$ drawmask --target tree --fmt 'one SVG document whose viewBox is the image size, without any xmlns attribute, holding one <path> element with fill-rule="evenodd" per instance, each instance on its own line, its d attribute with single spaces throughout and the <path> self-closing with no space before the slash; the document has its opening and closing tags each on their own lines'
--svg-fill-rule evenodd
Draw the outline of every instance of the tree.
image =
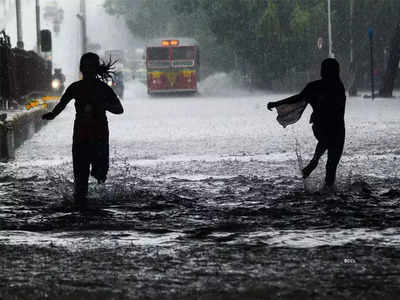
<svg viewBox="0 0 400 300">
<path fill-rule="evenodd" d="M 390 50 L 390 54 L 385 74 L 384 79 L 383 85 L 378 94 L 382 97 L 392 97 L 392 93 L 393 91 L 395 78 L 397 77 L 400 55 L 400 24 L 397 24 L 392 40 Z"/>
<path fill-rule="evenodd" d="M 124 17 L 132 33 L 146 40 L 158 36 L 191 36 L 200 42 L 202 54 L 202 62 L 208 73 L 220 71 L 234 71 L 253 76 L 252 82 L 261 87 L 275 87 L 278 80 L 288 87 L 290 82 L 295 82 L 294 89 L 302 86 L 307 80 L 318 77 L 320 62 L 328 56 L 326 42 L 321 50 L 316 47 L 319 37 L 327 42 L 327 2 L 319 0 L 155 0 L 105 0 L 105 7 L 109 13 Z M 400 15 L 400 0 L 363 0 L 354 2 L 353 33 L 355 39 L 354 50 L 356 77 L 354 82 L 361 87 L 365 87 L 369 84 L 368 75 L 369 64 L 368 39 L 368 28 L 373 28 L 375 33 L 375 58 L 378 74 L 383 74 L 385 57 L 385 50 L 390 44 L 391 34 L 386 28 L 393 28 L 398 22 Z M 342 66 L 342 73 L 346 87 L 352 80 L 352 71 L 349 67 L 350 55 L 350 0 L 332 1 L 333 52 Z"/>
</svg>

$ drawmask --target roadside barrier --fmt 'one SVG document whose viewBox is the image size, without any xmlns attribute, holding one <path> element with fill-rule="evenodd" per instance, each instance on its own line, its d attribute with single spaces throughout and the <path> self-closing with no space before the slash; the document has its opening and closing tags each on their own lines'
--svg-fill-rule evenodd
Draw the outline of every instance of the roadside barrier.
<svg viewBox="0 0 400 300">
<path fill-rule="evenodd" d="M 15 158 L 15 149 L 19 147 L 24 141 L 28 139 L 44 125 L 47 121 L 41 119 L 42 115 L 54 106 L 54 101 L 48 97 L 44 97 L 31 100 L 35 93 L 37 97 L 51 94 L 52 65 L 51 60 L 45 58 L 32 51 L 26 51 L 22 49 L 15 48 L 11 48 L 10 38 L 6 34 L 3 29 L 0 33 L 0 161 L 7 161 Z M 28 103 L 25 102 L 29 99 Z"/>
<path fill-rule="evenodd" d="M 15 150 L 20 146 L 35 133 L 41 129 L 47 122 L 41 118 L 43 114 L 49 111 L 53 108 L 55 103 L 45 103 L 47 106 L 39 105 L 28 110 L 8 111 L 5 117 L 3 112 L 0 116 L 0 120 L 3 118 L 4 120 L 0 122 L 0 160 L 4 162 L 15 159 Z"/>
</svg>

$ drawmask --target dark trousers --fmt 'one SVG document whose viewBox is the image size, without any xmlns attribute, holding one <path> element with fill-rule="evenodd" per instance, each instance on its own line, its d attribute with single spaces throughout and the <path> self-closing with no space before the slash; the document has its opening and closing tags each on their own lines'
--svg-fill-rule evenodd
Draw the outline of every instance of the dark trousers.
<svg viewBox="0 0 400 300">
<path fill-rule="evenodd" d="M 89 173 L 100 182 L 105 182 L 109 166 L 109 146 L 107 140 L 103 140 L 101 141 L 96 141 L 74 142 L 72 147 L 73 161 L 74 185 L 74 196 L 76 200 L 82 199 L 87 197 L 88 189 L 88 185 Z"/>
<path fill-rule="evenodd" d="M 326 166 L 326 171 L 325 184 L 329 186 L 335 184 L 337 167 L 343 152 L 345 137 L 345 130 L 344 125 L 326 129 L 318 127 L 313 124 L 313 129 L 314 135 L 318 141 L 312 161 L 311 160 L 310 165 L 313 161 L 316 165 L 323 154 L 327 151 L 328 155 Z"/>
</svg>

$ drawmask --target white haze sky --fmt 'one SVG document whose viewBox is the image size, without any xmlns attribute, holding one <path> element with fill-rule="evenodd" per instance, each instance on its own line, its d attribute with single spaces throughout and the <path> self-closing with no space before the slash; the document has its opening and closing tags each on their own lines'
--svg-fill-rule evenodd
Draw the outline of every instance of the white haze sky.
<svg viewBox="0 0 400 300">
<path fill-rule="evenodd" d="M 79 58 L 81 54 L 81 41 L 80 22 L 76 16 L 79 12 L 80 4 L 80 0 L 40 0 L 41 12 L 41 29 L 52 29 L 52 24 L 43 18 L 43 14 L 46 4 L 53 2 L 57 2 L 59 6 L 64 9 L 64 20 L 58 35 L 53 34 L 53 63 L 54 67 L 61 67 L 66 75 L 68 82 L 77 80 L 79 74 L 78 69 Z M 129 50 L 135 47 L 137 44 L 127 28 L 123 19 L 107 15 L 102 6 L 104 0 L 86 0 L 87 10 L 87 29 L 89 41 L 101 44 L 103 50 L 112 49 L 120 49 Z M 36 29 L 35 0 L 21 0 L 22 10 L 23 39 L 26 50 L 32 50 L 36 48 Z M 0 9 L 0 23 L 1 29 L 5 28 L 7 33 L 11 36 L 11 43 L 14 48 L 17 40 L 16 25 L 15 0 L 5 0 L 8 10 L 5 16 Z"/>
</svg>

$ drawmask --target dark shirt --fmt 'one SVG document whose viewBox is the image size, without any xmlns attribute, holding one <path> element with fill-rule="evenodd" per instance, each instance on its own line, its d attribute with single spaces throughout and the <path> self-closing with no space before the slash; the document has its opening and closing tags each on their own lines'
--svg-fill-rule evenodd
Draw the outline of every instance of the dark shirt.
<svg viewBox="0 0 400 300">
<path fill-rule="evenodd" d="M 68 102 L 72 99 L 75 99 L 76 119 L 85 119 L 89 118 L 96 119 L 107 120 L 106 115 L 106 110 L 113 106 L 122 106 L 118 98 L 110 86 L 99 80 L 81 80 L 71 84 L 66 90 L 60 101 L 61 104 L 64 100 Z"/>
<path fill-rule="evenodd" d="M 307 85 L 299 95 L 298 101 L 304 100 L 312 106 L 313 111 L 310 122 L 319 127 L 336 129 L 344 127 L 344 119 L 346 99 L 345 90 L 342 82 L 338 79 L 322 79 L 311 82 Z"/>
<path fill-rule="evenodd" d="M 67 88 L 54 110 L 57 114 L 68 104 L 70 100 L 75 99 L 76 116 L 74 126 L 74 142 L 81 142 L 97 140 L 108 140 L 108 124 L 106 115 L 106 111 L 118 114 L 122 113 L 123 109 L 120 101 L 112 89 L 108 85 L 101 81 L 96 79 L 85 79 L 73 83 Z"/>
</svg>

